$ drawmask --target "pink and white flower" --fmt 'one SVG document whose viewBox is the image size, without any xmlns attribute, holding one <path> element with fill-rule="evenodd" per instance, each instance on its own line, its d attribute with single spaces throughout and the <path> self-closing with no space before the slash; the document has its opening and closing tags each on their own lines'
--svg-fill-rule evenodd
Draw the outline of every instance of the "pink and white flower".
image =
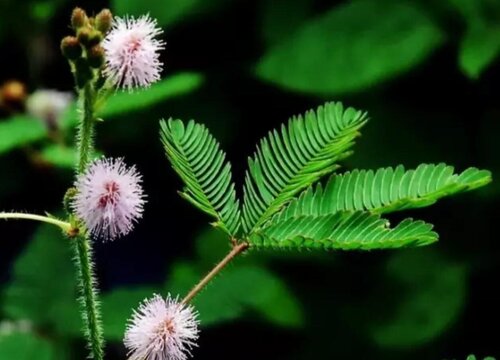
<svg viewBox="0 0 500 360">
<path fill-rule="evenodd" d="M 102 237 L 106 240 L 112 240 L 131 231 L 135 223 L 142 215 L 145 198 L 141 185 L 142 180 L 134 166 L 128 168 L 121 158 L 116 159 L 108 158 L 101 158 L 90 165 L 86 172 L 78 176 L 75 185 L 77 193 L 72 204 L 74 212 L 84 223 L 89 231 L 96 237 Z"/>
<path fill-rule="evenodd" d="M 118 18 L 114 18 L 112 28 L 105 38 L 102 45 L 105 51 L 106 59 L 106 65 L 104 70 L 104 74 L 113 85 L 130 90 L 137 87 L 148 87 L 153 83 L 159 80 L 163 64 L 159 61 L 159 51 L 165 48 L 165 42 L 156 38 L 163 33 L 162 29 L 157 26 L 156 20 L 150 18 L 147 14 L 136 19 L 132 17 Z"/>
<path fill-rule="evenodd" d="M 172 299 L 170 293 L 165 299 L 158 295 L 154 295 L 153 298 L 144 300 L 137 311 L 134 311 L 133 316 L 127 327 L 124 340 L 125 345 L 129 351 L 129 360 L 187 360 L 191 355 L 190 350 L 195 347 L 199 332 L 198 325 L 197 313 L 192 306 L 181 303 L 176 299 Z"/>
</svg>

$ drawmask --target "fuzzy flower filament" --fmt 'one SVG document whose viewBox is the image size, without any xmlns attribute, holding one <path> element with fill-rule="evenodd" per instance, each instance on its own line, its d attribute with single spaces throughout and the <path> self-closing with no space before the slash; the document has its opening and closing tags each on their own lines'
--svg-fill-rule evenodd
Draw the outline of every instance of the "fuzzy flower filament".
<svg viewBox="0 0 500 360">
<path fill-rule="evenodd" d="M 136 19 L 132 17 L 118 18 L 114 18 L 112 27 L 110 31 L 106 36 L 102 44 L 105 51 L 106 59 L 104 74 L 112 84 L 118 87 L 130 90 L 137 87 L 148 87 L 153 83 L 159 80 L 163 64 L 159 61 L 159 51 L 165 48 L 165 42 L 156 38 L 163 33 L 162 29 L 157 26 L 156 20 L 150 18 L 148 14 Z"/>
<path fill-rule="evenodd" d="M 165 299 L 158 295 L 154 295 L 152 299 L 146 299 L 134 313 L 127 327 L 124 340 L 125 345 L 129 351 L 129 360 L 187 360 L 191 355 L 190 350 L 195 347 L 199 332 L 198 325 L 197 313 L 192 306 L 181 303 L 169 295 Z"/>
<path fill-rule="evenodd" d="M 85 224 L 88 230 L 96 237 L 101 237 L 107 240 L 113 240 L 118 237 L 129 233 L 133 228 L 134 224 L 142 215 L 145 198 L 141 185 L 141 177 L 134 167 L 127 167 L 121 158 L 115 159 L 103 158 L 93 162 L 83 174 L 79 175 L 75 183 L 77 193 L 72 203 L 72 207 L 75 213 Z"/>
</svg>

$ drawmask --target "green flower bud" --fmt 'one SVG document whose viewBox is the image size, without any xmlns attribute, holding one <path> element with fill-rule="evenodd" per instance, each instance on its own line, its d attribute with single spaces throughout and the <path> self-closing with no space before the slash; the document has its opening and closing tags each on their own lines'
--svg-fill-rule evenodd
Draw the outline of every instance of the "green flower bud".
<svg viewBox="0 0 500 360">
<path fill-rule="evenodd" d="M 75 60 L 82 56 L 82 48 L 77 38 L 72 36 L 66 36 L 61 42 L 61 50 L 64 56 L 70 60 Z"/>
<path fill-rule="evenodd" d="M 110 29 L 112 24 L 112 14 L 110 10 L 108 9 L 103 9 L 96 15 L 95 19 L 95 23 L 96 29 L 102 33 L 103 34 L 107 33 Z"/>
<path fill-rule="evenodd" d="M 71 20 L 72 27 L 76 30 L 77 30 L 87 25 L 88 21 L 88 19 L 86 13 L 83 9 L 76 7 L 73 11 L 72 13 Z"/>
<path fill-rule="evenodd" d="M 94 46 L 88 50 L 87 55 L 89 65 L 94 68 L 100 68 L 104 63 L 105 57 L 105 53 L 103 47 L 99 45 Z"/>
<path fill-rule="evenodd" d="M 77 32 L 77 37 L 80 43 L 85 46 L 89 46 L 88 45 L 90 41 L 90 38 L 92 30 L 91 28 L 87 27 L 81 27 Z"/>
<path fill-rule="evenodd" d="M 103 39 L 103 36 L 101 32 L 96 30 L 92 30 L 90 34 L 88 45 L 89 48 L 99 44 Z"/>
<path fill-rule="evenodd" d="M 79 30 L 77 35 L 80 42 L 83 45 L 87 48 L 91 48 L 93 46 L 97 45 L 101 42 L 103 38 L 101 32 L 100 32 L 89 27 L 84 27 Z"/>
</svg>

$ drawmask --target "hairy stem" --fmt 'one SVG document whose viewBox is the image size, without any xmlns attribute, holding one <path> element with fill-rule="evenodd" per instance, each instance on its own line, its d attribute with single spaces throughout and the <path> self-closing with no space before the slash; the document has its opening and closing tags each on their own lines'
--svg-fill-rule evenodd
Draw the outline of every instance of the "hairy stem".
<svg viewBox="0 0 500 360">
<path fill-rule="evenodd" d="M 93 146 L 94 125 L 95 119 L 94 109 L 95 105 L 95 94 L 91 84 L 87 82 L 80 94 L 82 105 L 82 118 L 80 122 L 77 138 L 78 140 L 78 155 L 79 159 L 77 169 L 78 173 L 82 173 L 86 168 L 92 158 Z"/>
<path fill-rule="evenodd" d="M 103 347 L 104 347 L 103 334 L 97 291 L 97 282 L 93 271 L 92 250 L 90 239 L 85 234 L 76 238 L 76 263 L 79 277 L 80 289 L 80 301 L 82 309 L 82 316 L 85 326 L 85 334 L 89 349 L 91 353 L 90 357 L 96 360 L 101 360 L 104 358 Z M 78 174 L 85 171 L 92 157 L 93 147 L 93 137 L 95 118 L 94 119 L 95 107 L 95 93 L 90 83 L 87 83 L 80 93 L 80 99 L 82 106 L 82 117 L 80 123 L 78 135 L 78 153 L 79 159 L 77 167 Z"/>
<path fill-rule="evenodd" d="M 235 245 L 232 249 L 212 270 L 191 290 L 182 301 L 183 304 L 187 304 L 219 273 L 224 267 L 238 255 L 245 251 L 250 245 L 246 242 L 242 242 Z"/>
<path fill-rule="evenodd" d="M 20 213 L 8 213 L 0 212 L 0 219 L 23 219 L 36 221 L 48 223 L 60 227 L 64 231 L 68 233 L 71 231 L 72 227 L 70 223 L 60 220 L 46 216 L 38 215 L 34 214 Z"/>
<path fill-rule="evenodd" d="M 104 359 L 103 348 L 104 344 L 99 303 L 98 301 L 97 286 L 94 274 L 92 259 L 92 251 L 88 237 L 84 236 L 79 236 L 75 239 L 76 245 L 76 261 L 78 270 L 79 282 L 79 286 L 81 294 L 79 298 L 80 304 L 83 310 L 82 316 L 85 327 L 85 336 L 93 359 L 100 360 Z"/>
</svg>

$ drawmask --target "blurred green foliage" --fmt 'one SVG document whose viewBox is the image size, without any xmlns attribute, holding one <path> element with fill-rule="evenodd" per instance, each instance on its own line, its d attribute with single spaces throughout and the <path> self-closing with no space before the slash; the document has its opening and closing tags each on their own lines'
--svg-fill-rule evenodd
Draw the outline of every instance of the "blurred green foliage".
<svg viewBox="0 0 500 360">
<path fill-rule="evenodd" d="M 371 336 L 377 345 L 387 348 L 410 348 L 420 346 L 431 341 L 448 329 L 458 317 L 464 306 L 467 292 L 467 267 L 462 264 L 455 264 L 444 258 L 438 252 L 428 251 L 417 251 L 411 252 L 403 251 L 392 256 L 387 265 L 388 281 L 395 281 L 401 286 L 402 297 L 398 305 L 393 308 L 387 318 L 369 326 Z"/>
<path fill-rule="evenodd" d="M 500 25 L 490 25 L 479 23 L 472 23 L 469 27 L 461 45 L 460 54 L 460 64 L 464 72 L 471 77 L 477 78 L 485 67 L 491 63 L 495 58 L 500 50 Z"/>
<path fill-rule="evenodd" d="M 360 90 L 390 78 L 417 65 L 442 43 L 444 36 L 436 25 L 419 8 L 408 3 L 387 3 L 368 0 L 357 0 L 332 9 L 324 14 L 301 25 L 297 30 L 290 33 L 290 37 L 271 48 L 258 63 L 256 71 L 260 77 L 284 87 L 298 91 L 326 95 L 333 95 Z"/>
<path fill-rule="evenodd" d="M 58 328 L 58 324 L 65 324 L 68 319 L 61 315 L 68 306 L 75 303 L 75 275 L 71 250 L 64 240 L 61 233 L 56 227 L 42 226 L 35 234 L 29 245 L 17 260 L 14 266 L 12 280 L 5 290 L 3 305 L 3 310 L 11 319 L 29 319 L 38 327 Z M 77 310 L 71 313 L 78 315 Z"/>
<path fill-rule="evenodd" d="M 466 24 L 466 30 L 461 41 L 459 49 L 459 60 L 460 66 L 465 73 L 472 78 L 477 78 L 485 68 L 493 62 L 497 56 L 500 50 L 500 5 L 497 1 L 483 0 L 449 0 L 463 17 Z"/>
<path fill-rule="evenodd" d="M 35 358 L 41 360 L 53 360 L 57 359 L 55 351 L 49 342 L 31 333 L 14 333 L 7 335 L 0 335 L 0 359 L 8 359 L 29 360 Z"/>
<path fill-rule="evenodd" d="M 46 132 L 42 123 L 39 121 L 25 115 L 20 115 L 18 116 L 14 116 L 7 121 L 0 123 L 0 154 L 9 151 L 14 148 L 18 147 L 46 138 Z"/>
<path fill-rule="evenodd" d="M 125 113 L 137 111 L 145 109 L 154 105 L 176 97 L 180 97 L 198 89 L 203 83 L 203 75 L 196 73 L 189 73 L 185 72 L 172 75 L 154 84 L 149 88 L 143 91 L 137 92 L 120 92 L 111 96 L 104 105 L 102 109 L 98 110 L 98 115 L 106 119 L 115 117 Z"/>
<path fill-rule="evenodd" d="M 139 92 L 120 92 L 111 96 L 98 112 L 98 116 L 108 119 L 112 119 L 122 114 L 136 112 L 172 98 L 184 95 L 195 90 L 201 86 L 203 78 L 200 74 L 192 73 L 179 73 L 152 85 L 149 89 Z M 0 155 L 16 148 L 46 140 L 48 133 L 41 120 L 25 115 L 17 115 L 0 123 Z M 50 145 L 42 153 L 45 159 L 57 166 L 67 167 L 71 155 L 70 151 L 58 150 Z M 62 130 L 71 130 L 76 126 L 78 116 L 76 104 L 72 104 L 60 120 Z"/>
<path fill-rule="evenodd" d="M 171 0 L 167 2 L 155 1 L 139 1 L 117 0 L 112 0 L 111 3 L 112 8 L 118 16 L 123 16 L 127 15 L 138 16 L 148 13 L 155 18 L 156 18 L 160 26 L 167 26 L 188 19 L 194 15 L 206 14 L 208 12 L 219 9 L 223 5 L 229 2 L 226 0 L 213 0 L 208 2 L 200 0 Z"/>
</svg>

